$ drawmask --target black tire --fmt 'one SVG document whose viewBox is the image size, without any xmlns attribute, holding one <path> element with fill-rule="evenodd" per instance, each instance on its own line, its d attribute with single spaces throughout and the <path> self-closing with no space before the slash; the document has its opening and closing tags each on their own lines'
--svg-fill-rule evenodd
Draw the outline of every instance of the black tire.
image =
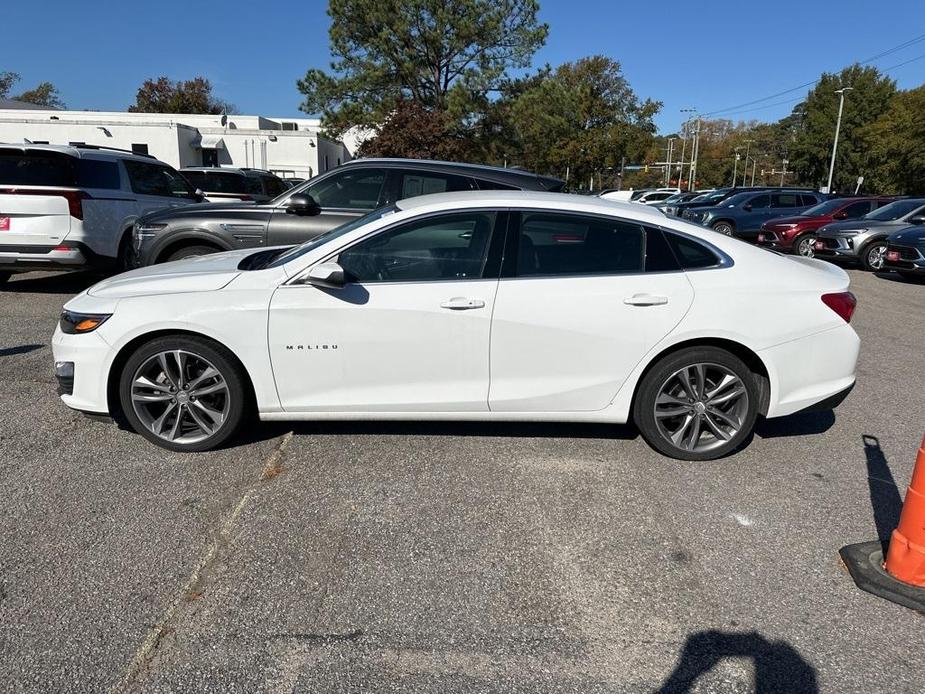
<svg viewBox="0 0 925 694">
<path fill-rule="evenodd" d="M 705 346 L 685 348 L 664 357 L 649 369 L 638 388 L 633 407 L 633 420 L 648 444 L 663 455 L 680 460 L 697 461 L 713 460 L 732 453 L 751 435 L 758 412 L 759 390 L 756 376 L 740 358 L 721 348 Z M 706 387 L 700 392 L 708 392 L 711 387 L 715 389 L 716 380 L 711 383 L 709 374 L 726 370 L 738 378 L 744 390 L 745 399 L 740 395 L 738 400 L 727 402 L 726 407 L 736 407 L 733 415 L 739 422 L 739 428 L 735 433 L 722 429 L 730 437 L 724 441 L 710 429 L 702 429 L 706 418 L 715 426 L 723 421 L 714 416 L 692 412 L 680 414 L 675 419 L 656 416 L 656 398 L 672 383 L 681 384 L 676 379 L 678 373 L 699 364 L 706 366 Z M 699 418 L 698 430 L 702 430 L 697 439 L 703 442 L 704 450 L 692 450 L 675 444 L 659 423 L 664 421 L 668 426 L 674 421 L 684 422 L 688 418 Z M 694 409 L 696 402 L 688 398 L 687 403 L 680 403 L 681 408 Z M 726 391 L 720 390 L 717 398 L 721 397 Z M 711 406 L 711 412 L 722 406 Z M 708 402 L 702 396 L 699 402 Z"/>
<path fill-rule="evenodd" d="M 188 258 L 201 256 L 221 252 L 217 247 L 201 244 L 195 245 L 185 246 L 172 252 L 164 261 L 169 262 Z"/>
<path fill-rule="evenodd" d="M 792 254 L 810 258 L 814 258 L 814 244 L 816 240 L 816 236 L 812 233 L 804 233 L 793 240 L 791 248 Z"/>
<path fill-rule="evenodd" d="M 130 230 L 124 233 L 119 246 L 117 262 L 117 269 L 121 272 L 132 270 L 135 266 L 135 255 L 132 243 L 132 234 Z"/>
<path fill-rule="evenodd" d="M 730 221 L 726 220 L 722 220 L 713 224 L 711 228 L 715 231 L 723 234 L 729 236 L 733 236 L 735 231 L 735 225 Z"/>
<path fill-rule="evenodd" d="M 0 285 L 4 285 L 11 277 L 13 273 L 9 272 L 0 272 Z"/>
<path fill-rule="evenodd" d="M 863 269 L 873 272 L 878 272 L 883 270 L 884 255 L 887 245 L 886 240 L 880 240 L 871 242 L 864 247 L 861 254 L 861 262 Z"/>
<path fill-rule="evenodd" d="M 175 451 L 195 452 L 209 450 L 218 447 L 234 435 L 247 413 L 249 401 L 249 390 L 243 369 L 231 352 L 219 344 L 205 338 L 194 336 L 177 335 L 156 338 L 140 346 L 127 360 L 119 377 L 119 395 L 122 415 L 134 430 L 156 445 Z M 187 365 L 195 358 L 202 359 L 217 370 L 227 389 L 227 394 L 221 393 L 222 401 L 220 405 L 211 400 L 206 404 L 211 408 L 224 410 L 224 416 L 213 432 L 201 440 L 175 441 L 156 434 L 149 425 L 144 422 L 134 406 L 132 388 L 136 373 L 158 354 L 182 349 L 186 353 Z M 203 430 L 195 424 L 195 416 L 203 418 L 201 406 L 207 396 L 203 396 L 196 416 L 189 413 L 193 408 L 196 398 L 187 396 L 181 403 L 163 403 L 164 408 L 172 407 L 181 414 L 186 409 L 179 431 L 182 438 L 184 427 Z M 165 379 L 158 382 L 158 387 L 162 389 L 172 382 Z M 180 374 L 180 380 L 194 378 L 195 374 Z M 164 428 L 177 418 L 168 416 Z M 178 392 L 181 388 L 174 388 L 173 392 Z M 170 365 L 176 368 L 176 361 Z M 196 391 L 188 390 L 188 395 Z"/>
</svg>

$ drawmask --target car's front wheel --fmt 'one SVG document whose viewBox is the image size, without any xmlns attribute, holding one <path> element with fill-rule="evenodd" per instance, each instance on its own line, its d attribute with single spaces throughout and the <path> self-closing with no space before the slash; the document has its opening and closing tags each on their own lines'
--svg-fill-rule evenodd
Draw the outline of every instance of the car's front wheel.
<svg viewBox="0 0 925 694">
<path fill-rule="evenodd" d="M 202 256 L 219 252 L 219 249 L 212 246 L 204 245 L 189 245 L 181 248 L 171 253 L 166 259 L 167 262 L 189 258 Z"/>
<path fill-rule="evenodd" d="M 862 263 L 865 270 L 876 272 L 882 270 L 884 266 L 887 244 L 882 241 L 876 241 L 869 244 L 863 251 L 862 258 Z"/>
<path fill-rule="evenodd" d="M 711 460 L 735 451 L 751 433 L 757 416 L 759 395 L 756 377 L 744 362 L 732 353 L 716 347 L 690 347 L 666 356 L 649 370 L 641 383 L 634 403 L 633 418 L 643 437 L 652 447 L 668 457 L 694 461 Z"/>
<path fill-rule="evenodd" d="M 727 221 L 721 221 L 712 225 L 712 229 L 717 232 L 728 236 L 732 236 L 735 230 L 733 224 Z"/>
<path fill-rule="evenodd" d="M 244 417 L 247 391 L 242 370 L 231 353 L 216 343 L 194 336 L 170 336 L 155 339 L 141 346 L 128 358 L 121 373 L 119 390 L 122 412 L 135 431 L 162 447 L 177 451 L 202 451 L 217 447 L 234 434 Z"/>
<path fill-rule="evenodd" d="M 796 239 L 793 244 L 793 250 L 794 254 L 810 258 L 814 258 L 814 245 L 817 238 L 812 234 L 804 234 Z"/>
</svg>

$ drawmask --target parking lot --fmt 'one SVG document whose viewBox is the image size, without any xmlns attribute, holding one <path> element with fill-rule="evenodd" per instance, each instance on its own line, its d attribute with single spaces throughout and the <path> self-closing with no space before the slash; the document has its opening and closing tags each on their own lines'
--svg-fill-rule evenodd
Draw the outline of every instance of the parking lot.
<svg viewBox="0 0 925 694">
<path fill-rule="evenodd" d="M 925 420 L 923 331 L 925 287 L 851 270 L 859 305 L 853 323 L 863 342 L 857 388 L 839 410 L 762 422 L 750 447 L 733 457 L 705 464 L 662 459 L 627 426 L 328 423 L 254 427 L 246 441 L 210 454 L 171 454 L 132 434 L 66 410 L 56 395 L 49 342 L 61 304 L 95 280 L 85 275 L 20 275 L 0 293 L 0 496 L 0 686 L 6 691 L 434 691 L 603 692 L 616 691 L 921 691 L 922 616 L 857 590 L 837 557 L 841 545 L 887 536 L 896 522 Z"/>
</svg>

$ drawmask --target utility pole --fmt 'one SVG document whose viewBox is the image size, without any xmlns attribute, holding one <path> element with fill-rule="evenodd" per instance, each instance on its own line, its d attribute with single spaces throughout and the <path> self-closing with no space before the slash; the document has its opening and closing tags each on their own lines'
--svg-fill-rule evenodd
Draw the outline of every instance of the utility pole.
<svg viewBox="0 0 925 694">
<path fill-rule="evenodd" d="M 750 145 L 754 140 L 746 140 L 746 152 L 744 169 L 743 174 L 742 186 L 744 187 L 746 183 L 746 178 L 748 170 L 748 163 L 749 159 Z"/>
<path fill-rule="evenodd" d="M 838 114 L 837 119 L 831 159 L 826 193 L 832 194 L 832 183 L 839 135 L 844 103 L 845 93 L 854 89 L 850 87 L 845 87 L 835 92 L 840 97 Z"/>
<path fill-rule="evenodd" d="M 686 143 L 688 135 L 689 135 L 688 130 L 689 119 L 682 124 L 682 151 L 679 166 L 679 182 L 678 187 L 682 188 L 683 173 L 684 161 L 686 150 Z"/>
<path fill-rule="evenodd" d="M 740 159 L 739 149 L 742 147 L 735 147 L 734 150 L 735 153 L 734 158 L 734 171 L 733 175 L 732 186 L 735 187 L 735 185 L 737 174 L 737 166 Z"/>
<path fill-rule="evenodd" d="M 697 123 L 697 129 L 693 132 L 691 159 L 689 169 L 689 179 L 688 190 L 691 191 L 694 189 L 694 183 L 696 167 L 696 162 L 699 136 L 700 120 L 698 116 Z M 685 108 L 680 111 L 691 114 L 687 121 L 689 124 L 696 114 L 696 108 Z M 682 174 L 683 172 L 683 164 L 682 166 Z"/>
<path fill-rule="evenodd" d="M 783 188 L 784 184 L 785 176 L 787 172 L 786 170 L 789 160 L 783 157 L 782 163 L 781 180 L 780 187 Z"/>
<path fill-rule="evenodd" d="M 694 191 L 696 184 L 699 153 L 699 147 L 701 128 L 701 119 L 698 115 L 693 146 L 693 156 L 691 165 L 691 169 L 689 177 L 689 191 Z"/>
<path fill-rule="evenodd" d="M 665 185 L 666 187 L 670 185 L 671 164 L 672 158 L 673 147 L 673 143 L 676 138 L 668 138 L 667 157 L 666 165 L 665 170 L 666 171 L 665 178 Z"/>
<path fill-rule="evenodd" d="M 752 167 L 751 186 L 754 187 L 755 183 L 755 179 L 757 164 L 757 157 L 751 159 L 753 163 Z"/>
</svg>

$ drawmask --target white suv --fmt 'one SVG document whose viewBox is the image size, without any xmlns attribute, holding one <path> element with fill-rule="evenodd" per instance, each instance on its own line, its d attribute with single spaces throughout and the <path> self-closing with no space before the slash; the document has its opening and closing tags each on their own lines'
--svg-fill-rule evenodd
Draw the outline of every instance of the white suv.
<svg viewBox="0 0 925 694">
<path fill-rule="evenodd" d="M 176 170 L 150 156 L 89 145 L 66 146 L 23 144 L 0 144 L 0 283 L 5 282 L 12 273 L 40 269 L 50 270 L 119 267 L 128 267 L 132 250 L 131 231 L 136 218 L 161 208 L 199 202 L 202 198 Z"/>
</svg>

